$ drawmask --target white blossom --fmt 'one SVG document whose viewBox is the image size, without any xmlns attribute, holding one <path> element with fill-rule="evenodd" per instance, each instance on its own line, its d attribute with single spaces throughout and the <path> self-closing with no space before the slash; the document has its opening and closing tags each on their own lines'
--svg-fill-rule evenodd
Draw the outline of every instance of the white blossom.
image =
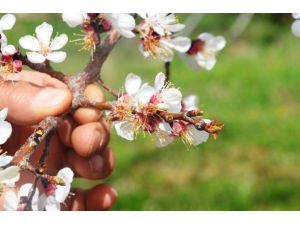
<svg viewBox="0 0 300 225">
<path fill-rule="evenodd" d="M 300 13 L 293 13 L 292 15 L 295 20 L 292 25 L 291 27 L 292 31 L 292 32 L 296 37 L 300 37 Z"/>
<path fill-rule="evenodd" d="M 5 193 L 4 198 L 4 209 L 8 211 L 24 211 L 27 204 L 28 197 L 32 188 L 32 184 L 28 183 L 21 186 L 17 194 L 13 191 L 10 190 Z M 38 189 L 36 189 L 32 199 L 31 205 L 31 209 L 35 211 L 38 210 L 38 205 L 39 193 Z"/>
<path fill-rule="evenodd" d="M 174 14 L 170 13 L 159 13 L 151 14 L 148 13 L 144 14 L 138 14 L 144 19 L 143 24 L 143 26 L 147 26 L 152 27 L 155 32 L 162 36 L 166 35 L 167 34 L 171 34 L 180 31 L 185 28 L 185 25 L 183 24 L 178 23 L 178 21 Z"/>
<path fill-rule="evenodd" d="M 64 203 L 70 192 L 71 186 L 71 182 L 72 184 L 74 174 L 72 170 L 71 169 L 66 167 L 62 169 L 58 172 L 56 176 L 60 178 L 64 181 L 64 185 L 57 185 L 55 191 L 49 195 L 46 193 L 47 194 L 42 194 L 39 200 L 38 206 L 39 210 L 55 211 L 59 211 L 61 208 L 61 203 Z"/>
<path fill-rule="evenodd" d="M 197 40 L 193 41 L 191 47 L 187 53 L 190 57 L 191 59 L 191 63 L 194 68 L 198 68 L 201 67 L 207 70 L 211 70 L 214 66 L 216 63 L 216 54 L 225 47 L 226 43 L 225 37 L 221 36 L 215 36 L 209 33 L 203 33 L 199 35 Z"/>
<path fill-rule="evenodd" d="M 132 38 L 136 36 L 135 35 L 132 31 L 135 27 L 135 19 L 131 15 L 123 13 L 114 13 L 110 14 L 104 14 L 104 18 L 110 22 L 112 27 L 119 33 L 124 37 L 128 38 Z"/>
<path fill-rule="evenodd" d="M 67 34 L 61 34 L 58 36 L 56 36 L 52 41 L 51 38 L 53 31 L 53 26 L 49 24 L 45 22 L 35 28 L 36 37 L 29 35 L 22 37 L 19 41 L 20 45 L 25 49 L 30 50 L 29 52 L 26 52 L 29 61 L 33 63 L 42 63 L 46 60 L 53 61 L 51 62 L 59 63 L 65 60 L 66 56 L 67 56 L 65 52 L 61 51 L 56 51 L 65 46 L 68 40 Z"/>
<path fill-rule="evenodd" d="M 16 19 L 14 15 L 12 14 L 5 14 L 0 20 L 0 32 L 1 40 L 5 40 L 6 42 L 6 37 L 3 32 L 4 30 L 8 30 L 12 29 L 12 28 L 14 25 L 16 21 Z"/>
</svg>

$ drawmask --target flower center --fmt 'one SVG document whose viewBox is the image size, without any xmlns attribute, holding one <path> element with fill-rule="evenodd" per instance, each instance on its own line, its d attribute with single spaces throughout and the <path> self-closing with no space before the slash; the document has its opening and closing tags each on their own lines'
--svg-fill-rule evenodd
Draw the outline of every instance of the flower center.
<svg viewBox="0 0 300 225">
<path fill-rule="evenodd" d="M 203 50 L 204 44 L 205 44 L 202 40 L 198 39 L 193 41 L 192 42 L 191 47 L 187 52 L 188 55 L 194 55 Z"/>
<path fill-rule="evenodd" d="M 160 39 L 160 35 L 155 32 L 151 29 L 148 34 L 141 39 L 141 43 L 143 46 L 144 50 L 150 52 L 151 55 L 156 56 L 157 49 L 159 45 Z"/>
</svg>

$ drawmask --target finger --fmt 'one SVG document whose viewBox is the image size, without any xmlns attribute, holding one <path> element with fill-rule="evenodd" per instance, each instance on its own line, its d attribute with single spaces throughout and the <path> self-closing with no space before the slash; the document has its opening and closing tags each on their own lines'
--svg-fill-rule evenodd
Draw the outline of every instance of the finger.
<svg viewBox="0 0 300 225">
<path fill-rule="evenodd" d="M 86 210 L 91 211 L 107 210 L 111 208 L 115 202 L 117 197 L 117 193 L 116 190 L 109 185 L 107 184 L 100 184 L 91 189 L 86 191 L 85 196 L 85 204 Z"/>
<path fill-rule="evenodd" d="M 78 123 L 83 124 L 87 123 L 94 122 L 98 121 L 101 117 L 102 114 L 100 110 L 88 108 L 78 108 L 74 113 L 74 118 Z M 92 84 L 87 86 L 84 92 L 85 97 L 86 97 L 91 100 L 99 102 L 103 102 L 105 101 L 105 97 L 102 91 L 95 85 Z"/>
<path fill-rule="evenodd" d="M 58 115 L 62 113 L 70 106 L 72 97 L 68 89 L 62 88 L 45 87 L 45 88 L 21 81 L 22 82 L 2 82 L 0 85 L 0 108 L 9 107 L 9 120 L 13 123 L 19 125 L 24 125 L 35 124 L 40 121 L 47 116 L 53 116 Z"/>
<path fill-rule="evenodd" d="M 60 139 L 64 145 L 68 147 L 72 147 L 72 133 L 75 128 L 76 128 L 77 124 L 73 119 L 71 116 L 67 116 L 60 125 L 58 129 L 58 134 L 60 138 Z"/>
<path fill-rule="evenodd" d="M 1 75 L 4 79 L 11 81 L 24 81 L 29 82 L 36 85 L 45 87 L 45 86 L 61 88 L 67 88 L 67 85 L 56 79 L 47 74 L 35 71 L 24 70 L 18 73 L 13 73 L 9 74 Z"/>
<path fill-rule="evenodd" d="M 78 155 L 72 151 L 69 152 L 67 158 L 67 165 L 72 168 L 76 175 L 88 179 L 103 179 L 109 176 L 113 170 L 115 163 L 115 158 L 113 152 L 108 146 L 105 150 L 100 153 L 96 154 L 93 155 L 87 158 L 86 157 L 82 157 Z"/>
<path fill-rule="evenodd" d="M 72 189 L 72 191 L 71 191 L 74 195 L 70 196 L 72 197 L 67 198 L 65 202 L 65 206 L 63 206 L 63 210 L 72 211 L 84 211 L 85 209 L 85 191 L 81 189 Z"/>
<path fill-rule="evenodd" d="M 97 151 L 99 150 L 103 150 L 105 148 L 109 141 L 109 133 L 107 127 L 103 123 L 99 122 L 93 122 L 95 123 L 90 123 L 86 124 L 76 127 L 72 134 L 71 138 L 73 147 L 77 154 L 81 156 L 86 157 L 91 155 Z"/>
</svg>

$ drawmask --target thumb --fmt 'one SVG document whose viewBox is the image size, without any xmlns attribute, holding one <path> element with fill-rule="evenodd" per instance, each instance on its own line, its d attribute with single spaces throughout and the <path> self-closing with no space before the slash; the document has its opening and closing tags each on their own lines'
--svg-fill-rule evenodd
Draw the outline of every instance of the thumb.
<svg viewBox="0 0 300 225">
<path fill-rule="evenodd" d="M 71 103 L 72 97 L 70 92 L 65 88 L 43 87 L 38 86 L 27 82 L 6 82 L 1 84 L 0 89 L 0 108 L 8 107 L 9 111 L 9 120 L 13 123 L 17 125 L 32 125 L 37 123 L 47 116 L 53 116 L 58 115 L 62 113 L 67 110 Z"/>
</svg>

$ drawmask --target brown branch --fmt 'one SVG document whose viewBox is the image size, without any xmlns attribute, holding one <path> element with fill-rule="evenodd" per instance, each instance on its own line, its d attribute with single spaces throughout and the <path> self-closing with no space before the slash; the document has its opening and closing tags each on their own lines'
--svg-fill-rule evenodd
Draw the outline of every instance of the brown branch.
<svg viewBox="0 0 300 225">
<path fill-rule="evenodd" d="M 103 81 L 100 77 L 97 83 L 112 95 L 117 98 L 119 96 L 117 92 L 115 91 L 105 83 Z"/>
<path fill-rule="evenodd" d="M 29 61 L 27 57 L 21 54 L 19 54 L 18 57 L 18 59 L 22 61 L 23 65 L 25 65 L 34 70 L 37 71 L 48 74 L 49 75 L 52 77 L 57 79 L 65 83 L 68 81 L 69 77 L 69 76 L 61 72 L 53 70 L 51 66 L 50 68 L 50 65 L 39 63 L 33 63 Z"/>
<path fill-rule="evenodd" d="M 13 160 L 11 161 L 11 165 L 16 165 L 20 167 L 22 169 L 28 169 L 29 159 L 31 155 L 39 145 L 45 138 L 47 135 L 57 128 L 58 125 L 61 120 L 61 118 L 55 117 L 47 117 L 39 123 L 38 127 L 33 132 L 26 141 L 19 149 L 15 154 Z"/>
<path fill-rule="evenodd" d="M 102 66 L 105 61 L 113 48 L 120 38 L 120 34 L 116 31 L 112 30 L 105 39 L 102 44 L 97 46 L 95 51 L 90 61 L 84 70 L 85 76 L 87 77 L 86 82 L 88 83 L 92 83 L 98 80 L 98 77 L 100 74 Z"/>
</svg>

